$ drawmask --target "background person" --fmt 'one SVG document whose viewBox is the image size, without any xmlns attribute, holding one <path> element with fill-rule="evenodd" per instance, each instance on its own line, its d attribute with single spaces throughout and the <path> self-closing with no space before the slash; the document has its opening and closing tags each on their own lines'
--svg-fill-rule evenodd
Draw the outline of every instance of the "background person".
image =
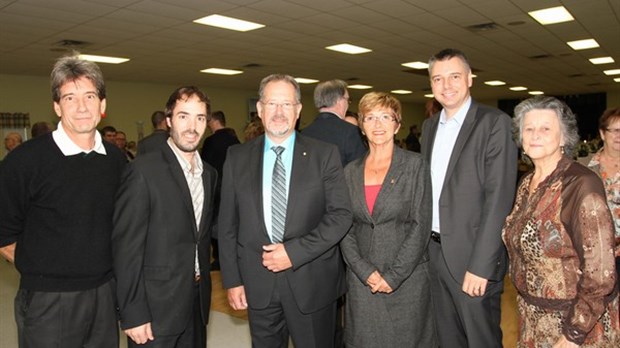
<svg viewBox="0 0 620 348">
<path fill-rule="evenodd" d="M 572 152 L 579 139 L 575 116 L 566 104 L 553 97 L 538 96 L 523 101 L 515 108 L 514 129 L 525 154 L 534 163 L 534 170 L 524 177 L 519 186 L 514 207 L 505 224 L 503 238 L 509 253 L 511 278 L 518 293 L 519 327 L 518 347 L 620 347 L 619 303 L 614 260 L 614 236 L 611 216 L 607 207 L 603 185 L 595 173 L 572 160 Z"/>
<path fill-rule="evenodd" d="M 361 129 L 368 139 L 369 151 L 366 156 L 351 163 L 345 168 L 345 175 L 352 203 L 353 225 L 340 244 L 347 267 L 347 295 L 345 321 L 345 345 L 352 347 L 436 347 L 428 269 L 428 256 L 427 249 L 430 236 L 431 198 L 430 168 L 421 155 L 403 150 L 394 145 L 394 136 L 399 130 L 402 118 L 400 101 L 386 93 L 371 92 L 365 95 L 360 101 L 359 108 Z"/>
<path fill-rule="evenodd" d="M 165 144 L 169 136 L 168 129 L 165 112 L 159 110 L 152 113 L 151 120 L 154 129 L 153 133 L 140 140 L 138 143 L 138 155 L 144 154 L 151 151 L 159 149 L 159 147 Z"/>
</svg>

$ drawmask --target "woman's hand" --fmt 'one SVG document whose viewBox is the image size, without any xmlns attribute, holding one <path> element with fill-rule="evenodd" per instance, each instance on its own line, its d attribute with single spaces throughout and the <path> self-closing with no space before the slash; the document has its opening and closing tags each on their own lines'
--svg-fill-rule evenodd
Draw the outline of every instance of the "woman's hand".
<svg viewBox="0 0 620 348">
<path fill-rule="evenodd" d="M 553 347 L 554 348 L 575 348 L 580 346 L 572 342 L 568 341 L 564 335 L 562 335 L 562 336 L 556 343 Z"/>
</svg>

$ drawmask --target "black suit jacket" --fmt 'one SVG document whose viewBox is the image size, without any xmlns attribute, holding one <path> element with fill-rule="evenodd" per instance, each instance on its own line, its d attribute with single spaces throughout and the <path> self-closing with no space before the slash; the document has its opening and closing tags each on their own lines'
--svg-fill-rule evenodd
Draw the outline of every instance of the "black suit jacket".
<svg viewBox="0 0 620 348">
<path fill-rule="evenodd" d="M 181 333 L 193 311 L 195 250 L 197 246 L 202 277 L 199 283 L 202 317 L 205 324 L 208 320 L 211 290 L 210 269 L 210 224 L 212 219 L 213 195 L 217 175 L 214 169 L 205 163 L 203 172 L 204 204 L 199 230 L 197 229 L 191 197 L 187 182 L 177 159 L 171 148 L 166 144 L 156 151 L 140 156 L 127 167 L 116 201 L 112 242 L 120 315 L 121 329 L 128 329 L 151 321 L 154 335 L 169 335 Z"/>
<path fill-rule="evenodd" d="M 154 151 L 158 149 L 163 145 L 165 145 L 169 135 L 167 131 L 159 129 L 156 129 L 153 133 L 138 142 L 138 150 L 137 155 L 143 155 L 149 152 Z"/>
<path fill-rule="evenodd" d="M 344 266 L 338 244 L 350 227 L 352 220 L 349 197 L 337 148 L 329 144 L 297 134 L 295 143 L 287 206 L 287 213 L 283 243 L 293 266 L 284 272 L 299 308 L 304 313 L 312 313 L 333 302 L 345 292 Z M 233 146 L 229 150 L 223 172 L 222 197 L 219 216 L 219 246 L 223 285 L 227 289 L 243 285 L 249 306 L 256 309 L 265 308 L 269 303 L 274 286 L 276 275 L 262 265 L 262 246 L 271 244 L 264 222 L 262 192 L 263 151 L 265 139 L 263 135 L 247 143 Z"/>
<path fill-rule="evenodd" d="M 302 134 L 317 139 L 336 145 L 340 151 L 341 162 L 343 167 L 350 162 L 363 156 L 368 151 L 362 140 L 362 137 L 359 128 L 341 119 L 335 114 L 328 112 L 321 112 L 311 124 L 302 130 Z"/>
<path fill-rule="evenodd" d="M 501 232 L 505 219 L 512 207 L 515 193 L 517 169 L 517 148 L 512 139 L 511 120 L 509 116 L 497 109 L 472 101 L 459 133 L 450 158 L 439 202 L 441 245 L 446 262 L 452 275 L 457 282 L 462 283 L 466 271 L 488 279 L 498 281 L 503 279 L 507 266 L 506 250 L 501 239 Z M 439 120 L 439 113 L 423 123 L 422 154 L 431 163 L 432 151 Z"/>
</svg>

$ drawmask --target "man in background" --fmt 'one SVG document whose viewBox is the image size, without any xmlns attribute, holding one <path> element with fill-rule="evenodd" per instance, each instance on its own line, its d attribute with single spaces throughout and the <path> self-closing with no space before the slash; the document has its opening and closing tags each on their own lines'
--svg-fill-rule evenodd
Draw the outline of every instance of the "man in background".
<svg viewBox="0 0 620 348">
<path fill-rule="evenodd" d="M 152 151 L 158 149 L 161 145 L 165 144 L 169 136 L 168 131 L 168 127 L 165 114 L 163 111 L 154 111 L 151 117 L 151 121 L 154 129 L 153 133 L 138 142 L 138 155 L 144 154 Z"/>
<path fill-rule="evenodd" d="M 345 121 L 344 120 L 350 101 L 346 83 L 341 80 L 330 80 L 318 84 L 314 91 L 314 103 L 320 113 L 311 124 L 302 130 L 302 134 L 336 145 L 340 152 L 341 162 L 343 167 L 350 162 L 364 155 L 367 150 L 362 141 L 359 128 Z"/>
<path fill-rule="evenodd" d="M 56 131 L 32 139 L 12 151 L 3 162 L 0 177 L 0 250 L 9 260 L 14 260 L 21 277 L 20 285 L 15 301 L 15 313 L 20 347 L 119 347 L 114 274 L 112 264 L 111 236 L 114 201 L 125 161 L 116 147 L 102 139 L 96 128 L 106 107 L 106 92 L 103 77 L 97 64 L 72 57 L 65 57 L 57 61 L 51 74 L 53 108 L 60 119 Z"/>
<path fill-rule="evenodd" d="M 122 131 L 118 130 L 116 132 L 115 140 L 115 144 L 123 154 L 127 161 L 128 162 L 133 161 L 134 157 L 132 153 L 128 151 L 127 146 L 127 142 L 126 133 Z"/>
<path fill-rule="evenodd" d="M 202 159 L 216 169 L 218 177 L 215 193 L 214 218 L 212 234 L 212 253 L 213 261 L 211 267 L 212 270 L 220 270 L 218 246 L 217 240 L 218 232 L 217 215 L 219 211 L 222 171 L 228 148 L 233 145 L 240 143 L 233 129 L 226 127 L 226 120 L 224 112 L 219 110 L 213 112 L 211 116 L 207 121 L 207 125 L 213 134 L 206 138 L 203 144 L 201 155 Z"/>
<path fill-rule="evenodd" d="M 217 174 L 214 169 L 201 161 L 197 148 L 205 131 L 210 109 L 210 101 L 202 91 L 194 86 L 176 89 L 169 98 L 166 107 L 166 118 L 170 131 L 170 137 L 160 148 L 139 156 L 128 166 L 116 202 L 112 241 L 119 307 L 120 325 L 129 338 L 128 347 L 147 347 L 204 348 L 206 344 L 206 326 L 210 310 L 211 282 L 209 268 L 210 242 L 210 225 L 212 220 L 214 192 Z"/>
</svg>

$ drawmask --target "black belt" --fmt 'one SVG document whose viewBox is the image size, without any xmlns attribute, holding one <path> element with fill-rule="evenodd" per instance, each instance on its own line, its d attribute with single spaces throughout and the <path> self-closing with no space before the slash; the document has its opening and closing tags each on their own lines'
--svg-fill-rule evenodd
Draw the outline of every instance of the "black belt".
<svg viewBox="0 0 620 348">
<path fill-rule="evenodd" d="M 440 233 L 433 231 L 431 231 L 431 240 L 432 240 L 437 243 L 441 244 L 441 237 Z"/>
</svg>

